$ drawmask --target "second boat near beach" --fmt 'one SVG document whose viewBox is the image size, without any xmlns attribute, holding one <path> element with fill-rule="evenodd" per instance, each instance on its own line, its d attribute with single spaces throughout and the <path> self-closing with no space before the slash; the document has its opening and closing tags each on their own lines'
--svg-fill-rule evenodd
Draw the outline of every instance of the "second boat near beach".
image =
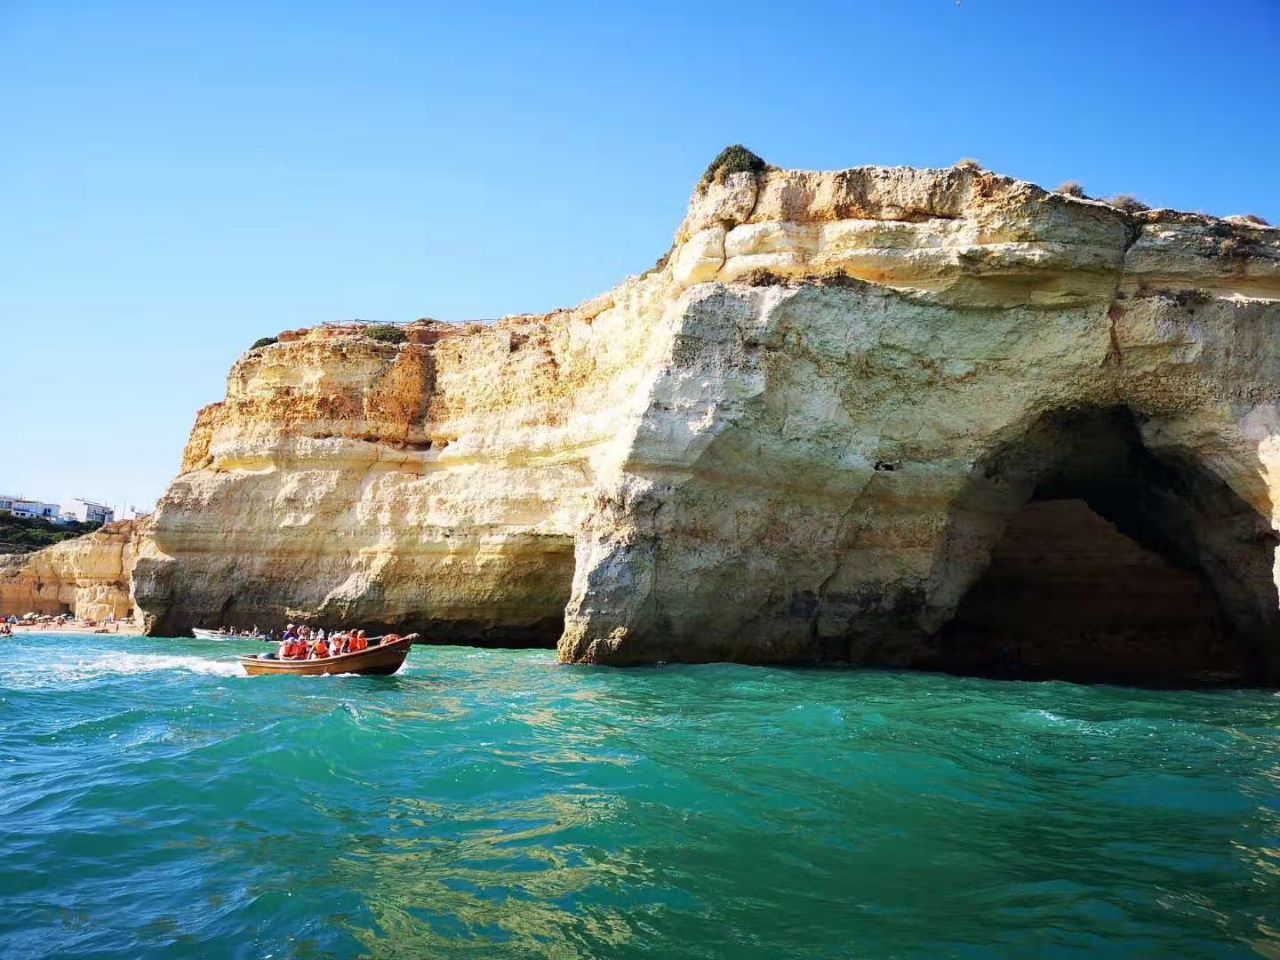
<svg viewBox="0 0 1280 960">
<path fill-rule="evenodd" d="M 203 628 L 192 628 L 191 633 L 197 639 L 218 641 L 242 639 L 247 640 L 271 640 L 269 636 L 263 634 L 255 628 L 253 632 L 238 633 L 233 630 L 227 630 L 223 629 L 215 630 Z"/>
</svg>

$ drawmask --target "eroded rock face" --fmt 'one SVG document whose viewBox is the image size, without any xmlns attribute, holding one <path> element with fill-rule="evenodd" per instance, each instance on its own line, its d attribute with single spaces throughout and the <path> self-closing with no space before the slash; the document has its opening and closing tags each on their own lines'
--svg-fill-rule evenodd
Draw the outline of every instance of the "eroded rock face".
<svg viewBox="0 0 1280 960">
<path fill-rule="evenodd" d="M 1166 211 L 1132 214 L 981 171 L 862 168 L 834 173 L 736 173 L 697 192 L 664 267 L 576 310 L 468 327 L 420 324 L 403 346 L 374 343 L 353 327 L 295 332 L 237 362 L 224 401 L 201 412 L 182 469 L 156 513 L 154 549 L 138 561 L 136 594 L 158 633 L 229 621 L 337 620 L 418 630 L 432 637 L 558 643 L 563 661 L 587 662 L 844 660 L 918 666 L 945 665 L 943 631 L 1023 504 L 1052 486 L 1212 587 L 1225 627 L 1249 649 L 1258 675 L 1280 677 L 1275 547 L 1280 521 L 1280 230 Z"/>
<path fill-rule="evenodd" d="M 242 357 L 230 376 L 227 399 L 200 412 L 182 470 L 155 512 L 155 553 L 140 560 L 135 579 L 154 633 L 176 633 L 204 624 L 348 623 L 461 641 L 553 645 L 559 636 L 573 573 L 575 532 L 591 501 L 596 476 L 623 453 L 616 426 L 643 397 L 641 381 L 649 335 L 630 326 L 635 312 L 606 302 L 547 317 L 513 319 L 495 327 L 424 324 L 410 329 L 410 344 L 373 343 L 356 328 L 318 328 Z"/>
<path fill-rule="evenodd" d="M 146 521 L 125 520 L 109 524 L 92 533 L 56 544 L 33 553 L 0 557 L 0 617 L 21 616 L 29 612 L 53 615 L 68 613 L 80 618 L 129 620 L 134 618 L 135 607 L 131 594 L 131 573 L 139 551 L 147 542 Z"/>
</svg>

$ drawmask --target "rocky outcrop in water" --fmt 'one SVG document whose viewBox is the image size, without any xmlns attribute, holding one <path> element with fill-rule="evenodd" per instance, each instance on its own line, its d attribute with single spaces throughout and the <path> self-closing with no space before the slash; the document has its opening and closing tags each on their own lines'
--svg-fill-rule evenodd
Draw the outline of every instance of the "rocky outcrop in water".
<svg viewBox="0 0 1280 960">
<path fill-rule="evenodd" d="M 126 520 L 108 524 L 93 533 L 61 542 L 30 554 L 0 556 L 0 617 L 21 616 L 32 611 L 42 615 L 70 614 L 77 617 L 101 620 L 111 616 L 120 621 L 134 618 L 135 608 L 131 593 L 131 573 L 139 553 L 148 543 L 147 520 Z"/>
<path fill-rule="evenodd" d="M 863 167 L 839 172 L 748 171 L 710 177 L 699 189 L 661 267 L 575 309 L 475 326 L 411 325 L 404 344 L 377 343 L 358 326 L 295 331 L 237 361 L 225 400 L 200 412 L 179 475 L 157 508 L 153 547 L 137 564 L 135 593 L 155 633 L 223 622 L 314 620 L 416 630 L 437 639 L 557 644 L 563 661 L 620 664 L 668 660 L 825 661 L 1070 673 L 1052 652 L 1121 646 L 1153 675 L 1280 678 L 1276 551 L 1280 506 L 1280 231 L 1249 222 L 1167 211 L 1130 212 L 965 166 L 946 170 Z M 997 556 L 1030 556 L 1001 545 L 1031 501 L 1079 501 L 1099 532 L 1054 558 L 1054 583 L 1111 589 L 1110 624 L 1027 622 L 1034 603 L 961 607 Z M 1183 640 L 1132 619 L 1114 596 L 1115 569 L 1142 570 L 1143 611 L 1195 582 L 1201 617 Z M 1012 638 L 1049 625 L 1062 642 L 1023 650 Z M 1034 594 L 1040 585 L 1027 563 L 1002 581 Z M 1149 557 L 1116 559 L 1111 533 Z"/>
</svg>

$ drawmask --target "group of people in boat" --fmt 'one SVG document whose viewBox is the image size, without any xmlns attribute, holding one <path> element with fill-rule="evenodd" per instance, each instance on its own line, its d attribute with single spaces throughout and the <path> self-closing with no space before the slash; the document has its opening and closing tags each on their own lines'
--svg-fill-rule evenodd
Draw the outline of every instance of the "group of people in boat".
<svg viewBox="0 0 1280 960">
<path fill-rule="evenodd" d="M 343 654 L 358 652 L 368 649 L 369 643 L 364 630 L 335 631 L 327 636 L 323 628 L 313 629 L 305 625 L 291 624 L 287 625 L 277 653 L 278 659 L 291 660 L 322 659 Z"/>
</svg>

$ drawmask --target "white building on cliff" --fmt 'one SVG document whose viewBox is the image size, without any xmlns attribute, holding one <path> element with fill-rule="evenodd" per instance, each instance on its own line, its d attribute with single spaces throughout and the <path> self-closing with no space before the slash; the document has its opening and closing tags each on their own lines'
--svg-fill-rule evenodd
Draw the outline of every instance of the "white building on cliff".
<svg viewBox="0 0 1280 960">
<path fill-rule="evenodd" d="M 8 513 L 15 517 L 30 519 L 43 519 L 57 522 L 61 519 L 59 505 L 28 499 L 23 497 L 4 494 L 0 494 L 0 513 Z"/>
<path fill-rule="evenodd" d="M 63 503 L 61 510 L 61 519 L 68 521 L 72 520 L 81 522 L 96 523 L 108 523 L 114 520 L 114 509 L 108 506 L 79 498 L 77 498 L 67 503 Z"/>
</svg>

